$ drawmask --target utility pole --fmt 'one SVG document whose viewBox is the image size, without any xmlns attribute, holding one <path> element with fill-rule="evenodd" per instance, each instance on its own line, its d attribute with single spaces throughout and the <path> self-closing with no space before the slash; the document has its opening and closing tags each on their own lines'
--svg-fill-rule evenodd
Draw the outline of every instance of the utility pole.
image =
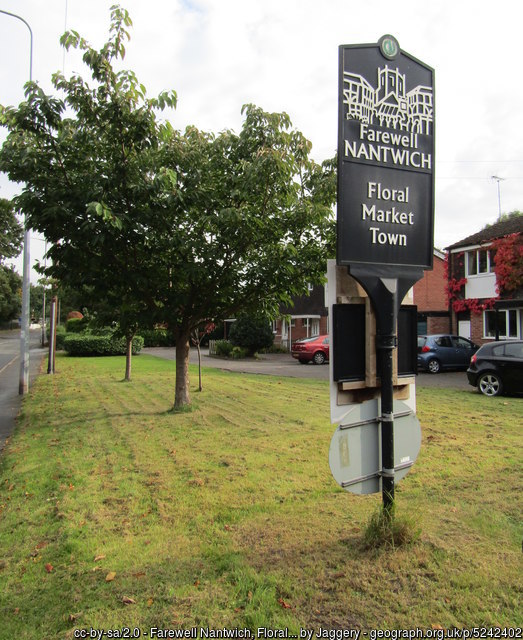
<svg viewBox="0 0 523 640">
<path fill-rule="evenodd" d="M 20 367 L 19 394 L 23 395 L 27 393 L 29 388 L 29 349 L 30 327 L 30 231 L 27 225 L 27 221 L 24 219 L 23 267 L 22 298 L 21 332 L 20 343 Z M 16 18 L 24 24 L 28 28 L 30 36 L 30 50 L 29 81 L 32 82 L 33 37 L 31 28 L 27 21 L 20 16 L 2 9 L 0 9 L 0 13 Z"/>
</svg>

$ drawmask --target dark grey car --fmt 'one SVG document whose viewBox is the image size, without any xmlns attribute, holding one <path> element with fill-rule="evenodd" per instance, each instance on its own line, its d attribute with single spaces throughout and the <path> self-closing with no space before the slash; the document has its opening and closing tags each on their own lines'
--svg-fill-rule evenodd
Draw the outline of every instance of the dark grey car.
<svg viewBox="0 0 523 640">
<path fill-rule="evenodd" d="M 435 334 L 431 335 L 422 335 L 418 336 L 418 358 L 417 356 L 418 369 L 425 370 L 431 373 L 438 373 L 444 369 L 466 369 L 470 362 L 471 358 L 479 348 L 479 346 L 467 339 L 460 336 L 448 334 Z"/>
<path fill-rule="evenodd" d="M 500 341 L 482 346 L 472 358 L 467 373 L 469 384 L 478 388 L 481 393 L 488 396 L 495 396 L 504 393 L 523 393 L 523 341 Z"/>
</svg>

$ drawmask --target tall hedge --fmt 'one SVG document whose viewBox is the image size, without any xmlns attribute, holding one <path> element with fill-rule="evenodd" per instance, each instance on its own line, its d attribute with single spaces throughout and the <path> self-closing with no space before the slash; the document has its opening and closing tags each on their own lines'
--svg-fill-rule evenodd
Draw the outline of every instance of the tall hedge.
<svg viewBox="0 0 523 640">
<path fill-rule="evenodd" d="M 64 340 L 64 349 L 69 355 L 76 356 L 101 356 L 126 355 L 126 340 L 122 337 L 117 338 L 113 335 L 72 334 L 71 334 L 66 336 Z M 143 347 L 144 341 L 141 336 L 135 336 L 132 345 L 132 351 L 133 355 L 138 354 Z"/>
<path fill-rule="evenodd" d="M 66 322 L 66 331 L 69 333 L 80 333 L 86 330 L 88 326 L 89 322 L 86 317 L 78 318 L 69 318 Z"/>
<path fill-rule="evenodd" d="M 141 329 L 140 334 L 144 339 L 144 347 L 171 347 L 175 346 L 174 337 L 172 333 L 164 329 L 155 329 L 147 330 Z"/>
</svg>

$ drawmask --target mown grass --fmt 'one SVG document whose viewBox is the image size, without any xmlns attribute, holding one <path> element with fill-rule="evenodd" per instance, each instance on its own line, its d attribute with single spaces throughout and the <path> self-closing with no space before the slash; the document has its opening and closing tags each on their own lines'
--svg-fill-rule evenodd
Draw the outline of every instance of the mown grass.
<svg viewBox="0 0 523 640">
<path fill-rule="evenodd" d="M 122 383 L 122 358 L 86 359 L 58 358 L 56 376 L 41 376 L 24 405 L 16 431 L 0 460 L 0 638 L 73 638 L 75 629 L 230 627 L 318 628 L 355 627 L 362 629 L 429 627 L 521 626 L 522 549 L 521 502 L 523 400 L 516 398 L 486 398 L 473 392 L 418 388 L 418 412 L 423 432 L 422 450 L 415 466 L 397 488 L 397 511 L 414 519 L 422 534 L 414 544 L 392 549 L 367 549 L 363 534 L 381 496 L 358 497 L 341 490 L 329 474 L 328 449 L 334 429 L 329 420 L 328 384 L 318 381 L 235 374 L 212 369 L 204 370 L 204 392 L 192 391 L 194 406 L 190 412 L 173 414 L 174 363 L 145 356 L 134 358 L 132 384 Z"/>
</svg>

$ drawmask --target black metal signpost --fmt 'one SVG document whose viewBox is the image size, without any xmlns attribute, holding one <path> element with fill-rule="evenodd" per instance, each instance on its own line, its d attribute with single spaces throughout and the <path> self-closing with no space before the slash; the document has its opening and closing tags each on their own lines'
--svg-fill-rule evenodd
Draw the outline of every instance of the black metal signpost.
<svg viewBox="0 0 523 640">
<path fill-rule="evenodd" d="M 423 275 L 423 270 L 432 268 L 434 199 L 434 70 L 401 50 L 394 36 L 386 35 L 377 44 L 340 46 L 337 235 L 337 264 L 347 266 L 350 274 L 364 287 L 373 305 L 377 324 L 377 350 L 381 383 L 381 468 L 383 504 L 389 510 L 394 500 L 393 354 L 397 344 L 397 321 L 400 303 L 407 292 Z"/>
</svg>

